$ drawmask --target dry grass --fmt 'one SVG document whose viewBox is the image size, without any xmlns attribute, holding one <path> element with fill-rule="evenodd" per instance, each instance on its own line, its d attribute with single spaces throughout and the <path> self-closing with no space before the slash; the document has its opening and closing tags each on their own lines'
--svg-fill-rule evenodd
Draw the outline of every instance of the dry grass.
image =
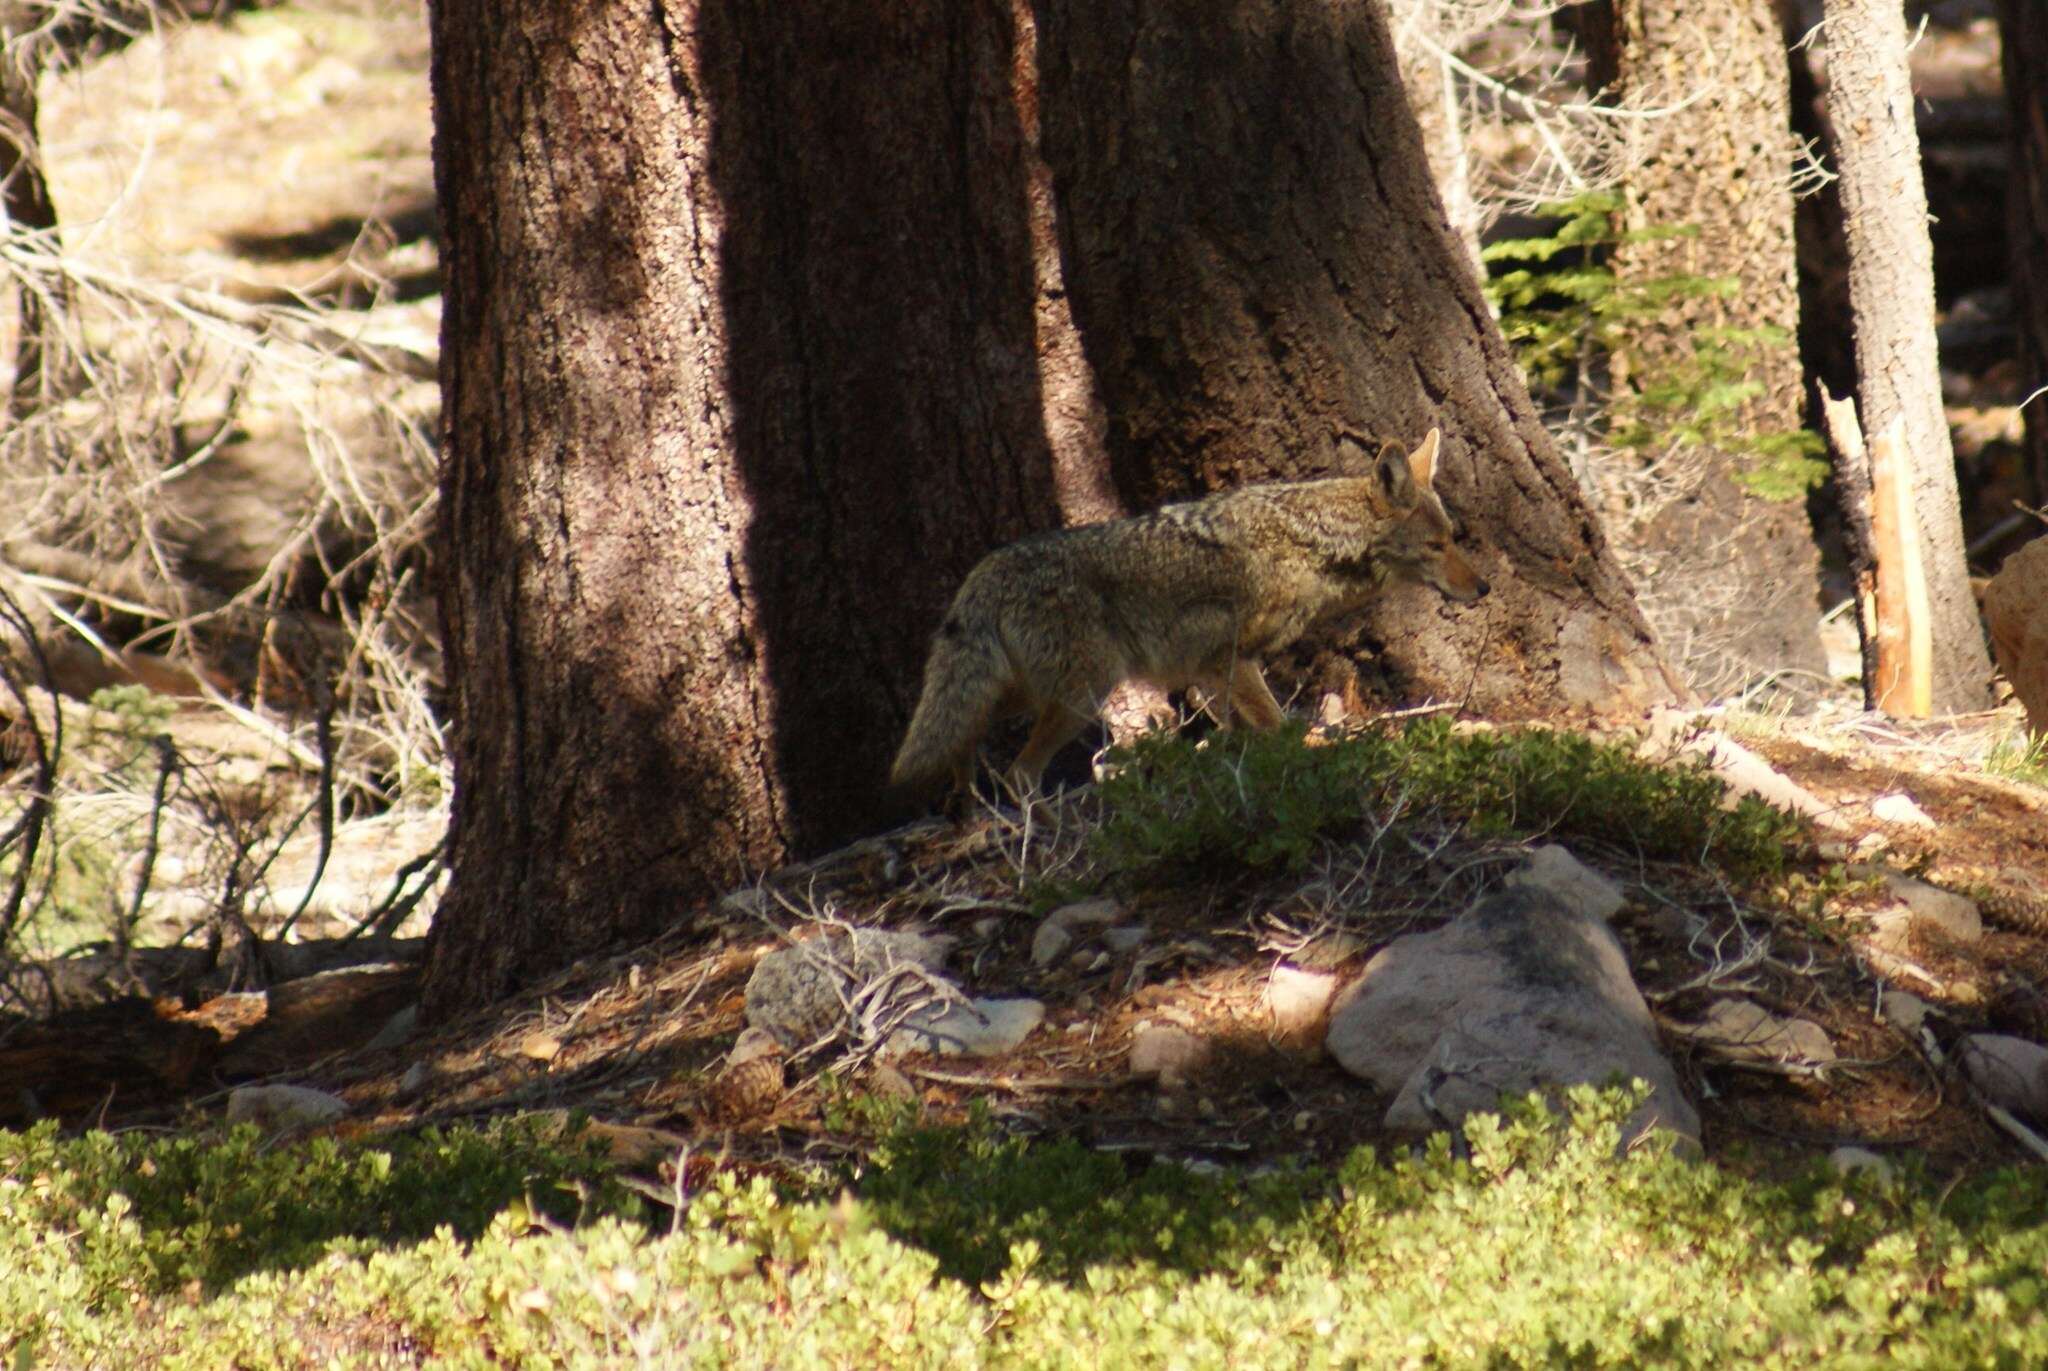
<svg viewBox="0 0 2048 1371">
<path fill-rule="evenodd" d="M 42 122 L 66 140 L 48 149 L 11 130 L 52 184 L 61 224 L 52 232 L 13 227 L 0 242 L 0 368 L 13 369 L 23 326 L 41 321 L 40 373 L 0 435 L 0 586 L 12 608 L 4 647 L 18 751 L 51 758 L 49 773 L 0 819 L 41 829 L 0 844 L 0 869 L 22 886 L 9 922 L 50 913 L 57 942 L 128 942 L 161 905 L 151 936 L 234 942 L 233 927 L 254 916 L 271 931 L 305 912 L 311 895 L 280 909 L 268 885 L 288 846 L 314 844 L 314 884 L 351 818 L 442 805 L 448 792 L 433 608 L 425 584 L 434 508 L 436 390 L 431 310 L 400 299 L 420 252 L 399 240 L 379 204 L 333 203 L 364 190 L 354 166 L 405 117 L 422 155 L 427 135 L 421 45 L 414 44 L 411 101 L 387 98 L 404 59 L 376 46 L 372 19 L 276 12 L 194 26 L 144 6 L 89 15 L 70 5 L 51 8 L 49 24 L 102 20 L 91 63 L 71 63 L 44 28 L 9 43 L 9 60 L 45 63 Z M 320 230 L 296 239 L 268 202 L 281 142 L 298 125 L 334 129 L 329 195 L 296 202 Z M 134 681 L 188 697 L 174 708 L 133 691 L 99 699 L 111 709 L 56 708 L 42 692 Z M 231 273 L 203 249 L 208 241 L 270 244 Z M 424 162 L 390 146 L 392 164 L 420 177 Z M 238 138 L 201 126 L 216 116 L 241 121 Z M 159 901 L 167 868 L 184 894 Z"/>
</svg>

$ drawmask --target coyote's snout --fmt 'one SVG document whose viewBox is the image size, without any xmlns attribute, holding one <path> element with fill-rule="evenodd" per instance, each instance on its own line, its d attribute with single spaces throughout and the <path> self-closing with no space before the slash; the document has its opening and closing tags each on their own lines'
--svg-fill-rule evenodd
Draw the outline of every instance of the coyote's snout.
<svg viewBox="0 0 2048 1371">
<path fill-rule="evenodd" d="M 1363 608 L 1389 581 L 1425 584 L 1461 604 L 1485 596 L 1489 584 L 1454 545 L 1455 527 L 1434 489 L 1440 435 L 1434 429 L 1412 453 L 1388 446 L 1367 476 L 1246 487 L 1127 519 L 1037 535 L 992 552 L 965 579 L 932 643 L 920 699 L 892 769 L 892 785 L 905 792 L 926 792 L 949 778 L 963 787 L 970 781 L 975 747 L 999 717 L 1029 712 L 1036 722 L 1009 775 L 1019 790 L 1034 787 L 1051 755 L 1088 725 L 1110 690 L 1127 679 L 1201 691 L 1218 718 L 1270 729 L 1285 719 L 1261 672 L 1258 659 L 1293 642 L 1318 621 Z"/>
</svg>

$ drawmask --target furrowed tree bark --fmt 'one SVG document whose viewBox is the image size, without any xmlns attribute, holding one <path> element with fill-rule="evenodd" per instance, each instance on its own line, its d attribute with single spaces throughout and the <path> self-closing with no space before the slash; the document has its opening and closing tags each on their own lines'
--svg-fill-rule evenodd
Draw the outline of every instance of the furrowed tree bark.
<svg viewBox="0 0 2048 1371">
<path fill-rule="evenodd" d="M 1134 508 L 1258 480 L 1326 475 L 1370 458 L 1383 437 L 1416 443 L 1433 424 L 1445 430 L 1440 490 L 1477 539 L 1494 594 L 1478 608 L 1454 609 L 1421 587 L 1389 591 L 1348 647 L 1375 652 L 1403 692 L 1466 702 L 1481 712 L 1513 718 L 1560 706 L 1635 709 L 1679 692 L 1596 523 L 1538 418 L 1438 200 L 1381 6 L 1324 0 L 1261 0 L 1219 7 L 1194 0 L 1038 0 L 1041 116 L 1076 322 L 1110 416 L 1109 459 L 1117 487 Z"/>
<path fill-rule="evenodd" d="M 1641 282 L 1682 275 L 1735 281 L 1734 291 L 1677 297 L 1659 316 L 1630 323 L 1631 376 L 1638 382 L 1692 364 L 1702 331 L 1783 332 L 1779 341 L 1745 345 L 1745 380 L 1761 390 L 1729 418 L 1745 434 L 1790 433 L 1803 427 L 1804 380 L 1797 342 L 1799 308 L 1788 62 L 1772 0 L 1607 0 L 1580 8 L 1577 30 L 1588 37 L 1592 81 L 1626 103 L 1669 110 L 1646 127 L 1652 150 L 1624 173 L 1627 230 L 1687 229 L 1685 236 L 1647 237 L 1618 247 L 1611 262 L 1620 280 Z M 1661 467 L 1682 485 L 1676 499 L 1637 529 L 1608 531 L 1632 545 L 1645 610 L 1690 683 L 1707 695 L 1735 689 L 1763 673 L 1789 670 L 1822 680 L 1827 669 L 1819 635 L 1819 556 L 1803 498 L 1765 499 L 1742 479 L 1757 457 L 1696 444 L 1669 455 Z"/>
<path fill-rule="evenodd" d="M 2035 0 L 2000 0 L 1999 15 L 2005 95 L 2009 120 L 2008 252 L 2018 325 L 2024 395 L 2048 385 L 2048 7 Z M 2026 454 L 2032 500 L 2038 505 L 2048 504 L 2048 396 L 2039 397 L 2024 407 Z"/>
<path fill-rule="evenodd" d="M 1014 86 L 1029 70 L 1013 11 L 989 2 L 885 13 L 868 4 L 603 6 L 437 0 L 431 10 L 438 194 L 444 228 L 444 620 L 455 695 L 452 884 L 432 930 L 423 1002 L 437 1016 L 477 1004 L 617 939 L 649 935 L 750 873 L 870 827 L 889 755 L 913 701 L 926 641 L 960 577 L 987 548 L 1076 514 L 1108 513 L 1079 348 L 1038 336 L 1065 317 L 1042 183 L 1036 188 Z"/>
<path fill-rule="evenodd" d="M 1828 104 L 1850 260 L 1850 293 L 1855 322 L 1860 420 L 1866 436 L 1885 432 L 1900 417 L 1930 605 L 1933 666 L 1932 707 L 1938 713 L 1968 712 L 1991 705 L 1991 666 L 1967 574 L 1953 451 L 1941 404 L 1934 326 L 1934 289 L 1927 209 L 1907 66 L 1906 32 L 1900 0 L 1828 0 L 1824 7 Z"/>
</svg>

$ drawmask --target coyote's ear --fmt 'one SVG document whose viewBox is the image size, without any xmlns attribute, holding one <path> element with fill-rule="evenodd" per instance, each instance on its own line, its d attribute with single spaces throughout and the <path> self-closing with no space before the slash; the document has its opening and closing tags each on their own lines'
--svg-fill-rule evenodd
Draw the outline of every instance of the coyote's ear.
<svg viewBox="0 0 2048 1371">
<path fill-rule="evenodd" d="M 1425 490 L 1432 489 L 1440 448 L 1440 431 L 1433 427 L 1418 448 L 1408 455 L 1406 459 L 1409 472 L 1416 485 Z"/>
<path fill-rule="evenodd" d="M 1412 452 L 1405 452 L 1395 443 L 1384 444 L 1375 470 L 1382 489 L 1395 508 L 1407 509 L 1421 501 L 1423 493 L 1432 489 L 1440 443 L 1439 430 L 1432 428 L 1419 447 Z"/>
<path fill-rule="evenodd" d="M 1403 510 L 1413 507 L 1420 500 L 1420 492 L 1414 481 L 1412 459 L 1397 443 L 1388 442 L 1383 445 L 1373 471 L 1380 490 L 1393 509 Z"/>
</svg>

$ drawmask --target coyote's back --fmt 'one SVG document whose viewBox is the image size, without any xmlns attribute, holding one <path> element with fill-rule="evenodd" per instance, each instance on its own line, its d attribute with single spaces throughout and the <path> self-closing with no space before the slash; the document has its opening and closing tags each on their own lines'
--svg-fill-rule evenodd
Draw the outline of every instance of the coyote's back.
<svg viewBox="0 0 2048 1371">
<path fill-rule="evenodd" d="M 1489 586 L 1453 544 L 1454 526 L 1433 488 L 1439 441 L 1434 430 L 1412 454 L 1389 447 L 1368 476 L 1248 487 L 1118 521 L 1037 535 L 992 552 L 965 579 L 932 643 L 919 702 L 892 768 L 893 787 L 923 794 L 949 779 L 963 788 L 971 778 L 975 748 L 1000 717 L 1029 712 L 1036 722 L 1009 775 L 1020 791 L 1035 785 L 1051 755 L 1085 727 L 1115 685 L 1136 678 L 1168 690 L 1197 688 L 1217 716 L 1268 729 L 1285 719 L 1259 668 L 1257 657 L 1285 647 L 1318 621 L 1362 608 L 1389 581 L 1421 582 L 1462 603 L 1483 597 Z"/>
</svg>

